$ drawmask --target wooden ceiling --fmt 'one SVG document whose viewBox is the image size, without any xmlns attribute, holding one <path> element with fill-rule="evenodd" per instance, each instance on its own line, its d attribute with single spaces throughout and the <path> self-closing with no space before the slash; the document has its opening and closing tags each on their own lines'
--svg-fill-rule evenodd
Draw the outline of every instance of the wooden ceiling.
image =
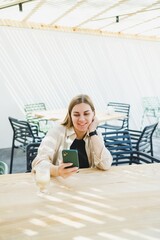
<svg viewBox="0 0 160 240">
<path fill-rule="evenodd" d="M 156 40 L 160 41 L 160 0 L 22 0 L 0 0 L 0 26 L 11 26 L 35 28 L 39 28 L 66 31 L 81 32 L 95 34 L 107 35 L 124 36 L 136 38 L 143 38 Z"/>
</svg>

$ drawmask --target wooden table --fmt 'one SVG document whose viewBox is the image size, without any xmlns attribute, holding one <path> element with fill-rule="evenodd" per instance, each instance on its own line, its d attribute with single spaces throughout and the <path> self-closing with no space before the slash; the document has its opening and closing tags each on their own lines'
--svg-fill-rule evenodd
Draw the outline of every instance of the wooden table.
<svg viewBox="0 0 160 240">
<path fill-rule="evenodd" d="M 36 187 L 31 173 L 4 175 L 0 175 L 0 240 L 24 240 L 28 239 L 45 240 L 100 240 L 106 239 L 117 240 L 160 240 L 160 164 L 145 164 L 143 165 L 136 165 L 117 167 L 113 167 L 108 171 L 101 171 L 94 169 L 82 169 L 75 175 L 67 179 L 55 178 L 51 180 L 50 189 L 50 194 L 39 197 L 36 192 Z"/>
<path fill-rule="evenodd" d="M 38 118 L 43 119 L 54 121 L 61 121 L 65 118 L 67 111 L 66 109 L 61 109 L 57 110 L 53 110 L 39 111 L 34 112 L 33 115 Z M 120 119 L 120 118 L 124 119 L 126 115 L 122 113 L 114 112 L 110 114 L 104 111 L 96 111 L 96 115 L 99 121 L 99 123 L 108 121 L 113 120 Z"/>
</svg>

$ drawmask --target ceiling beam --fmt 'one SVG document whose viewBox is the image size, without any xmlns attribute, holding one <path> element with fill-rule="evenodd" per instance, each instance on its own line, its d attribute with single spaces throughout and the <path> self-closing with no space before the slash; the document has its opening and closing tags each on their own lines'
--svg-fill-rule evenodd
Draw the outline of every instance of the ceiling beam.
<svg viewBox="0 0 160 240">
<path fill-rule="evenodd" d="M 0 5 L 0 10 L 6 8 L 15 6 L 20 4 L 29 2 L 34 1 L 36 0 L 16 0 L 14 1 L 9 2 L 11 3 L 7 3 Z"/>
<path fill-rule="evenodd" d="M 0 26 L 15 27 L 22 28 L 26 28 L 44 30 L 58 31 L 65 32 L 69 32 L 86 34 L 102 36 L 114 37 L 136 39 L 140 40 L 155 41 L 160 41 L 160 37 L 152 36 L 154 37 L 148 36 L 138 36 L 135 34 L 130 34 L 118 33 L 103 31 L 87 29 L 79 28 L 66 27 L 53 25 L 41 24 L 21 22 L 17 21 L 9 20 L 0 20 Z"/>
<path fill-rule="evenodd" d="M 149 5 L 146 7 L 134 12 L 130 12 L 130 13 L 122 15 L 122 18 L 120 18 L 120 21 L 122 21 L 129 18 L 134 16 L 134 15 L 148 11 L 149 11 L 149 8 L 151 8 L 157 5 L 158 4 L 160 3 L 157 2 L 155 3 L 154 3 L 150 5 Z M 107 27 L 115 24 L 115 21 L 112 22 L 112 23 L 105 25 L 99 28 L 99 30 L 102 30 Z M 128 27 L 128 29 L 132 28 L 133 24 L 132 26 Z M 121 30 L 119 31 L 121 32 L 125 29 Z M 143 24 L 142 22 L 138 24 Z M 119 15 L 118 15 L 119 17 L 121 16 Z"/>
<path fill-rule="evenodd" d="M 121 0 L 119 1 L 117 2 L 119 3 L 114 4 L 108 8 L 105 9 L 97 14 L 96 14 L 93 16 L 85 20 L 76 26 L 74 27 L 77 28 L 87 23 L 88 22 L 92 21 L 93 20 L 97 17 L 98 17 L 103 14 L 107 12 L 112 9 L 113 9 L 118 6 L 122 4 L 127 1 L 129 0 Z"/>
<path fill-rule="evenodd" d="M 86 2 L 86 0 L 82 0 L 78 2 L 73 6 L 65 12 L 60 16 L 54 20 L 54 21 L 50 23 L 52 25 L 56 23 L 56 22 L 60 20 L 67 15 L 73 11 L 85 2 Z"/>
</svg>

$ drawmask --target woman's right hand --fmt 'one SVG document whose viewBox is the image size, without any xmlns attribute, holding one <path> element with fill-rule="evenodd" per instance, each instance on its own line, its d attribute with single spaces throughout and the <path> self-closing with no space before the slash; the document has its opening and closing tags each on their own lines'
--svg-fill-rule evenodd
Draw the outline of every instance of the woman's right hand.
<svg viewBox="0 0 160 240">
<path fill-rule="evenodd" d="M 73 165 L 73 163 L 61 163 L 58 168 L 58 175 L 64 178 L 66 178 L 74 174 L 78 171 L 78 167 L 75 167 L 65 168 Z"/>
</svg>

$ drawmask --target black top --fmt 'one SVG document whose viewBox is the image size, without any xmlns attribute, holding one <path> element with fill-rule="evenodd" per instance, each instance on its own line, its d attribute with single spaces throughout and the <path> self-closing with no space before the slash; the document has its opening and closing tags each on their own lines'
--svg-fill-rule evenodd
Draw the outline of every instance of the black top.
<svg viewBox="0 0 160 240">
<path fill-rule="evenodd" d="M 82 139 L 78 140 L 80 139 L 75 139 L 72 144 L 71 143 L 70 149 L 74 149 L 78 150 L 79 164 L 79 168 L 89 168 L 89 164 L 87 154 L 85 148 L 85 141 Z"/>
</svg>

